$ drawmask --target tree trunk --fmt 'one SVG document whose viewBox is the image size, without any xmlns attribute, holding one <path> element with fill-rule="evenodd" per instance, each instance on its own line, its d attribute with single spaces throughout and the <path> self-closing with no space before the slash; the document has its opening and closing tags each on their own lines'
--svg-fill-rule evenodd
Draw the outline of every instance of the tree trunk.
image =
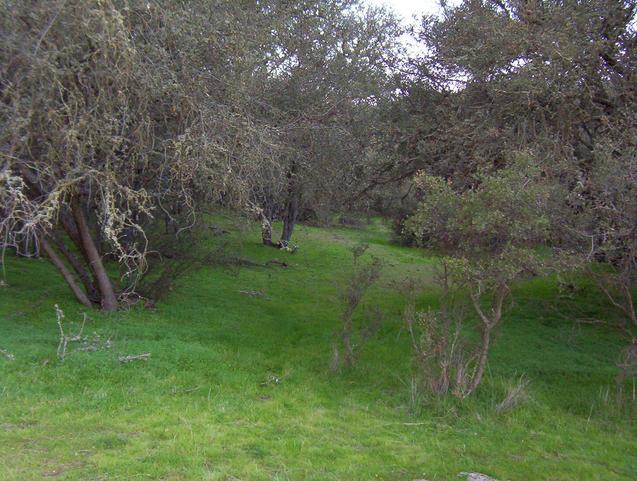
<svg viewBox="0 0 637 481">
<path fill-rule="evenodd" d="M 298 216 L 300 192 L 299 191 L 298 180 L 296 176 L 297 165 L 294 160 L 287 175 L 288 181 L 288 193 L 283 220 L 283 228 L 281 236 L 281 245 L 286 248 L 291 238 Z"/>
<path fill-rule="evenodd" d="M 77 284 L 73 276 L 57 253 L 53 249 L 42 236 L 40 239 L 40 244 L 47 255 L 56 268 L 59 270 L 66 282 L 79 302 L 88 307 L 92 307 L 92 304 L 82 289 Z"/>
<path fill-rule="evenodd" d="M 451 335 L 451 313 L 449 312 L 450 298 L 448 267 L 446 262 L 443 262 L 443 299 L 441 309 L 441 313 L 443 320 L 442 339 L 441 337 L 440 349 L 443 354 L 439 364 L 440 368 L 440 374 L 436 388 L 436 392 L 441 393 L 447 393 L 449 389 L 450 383 L 449 369 L 451 364 L 450 359 L 452 353 L 449 352 L 449 339 Z"/>
<path fill-rule="evenodd" d="M 288 202 L 286 209 L 285 215 L 283 219 L 283 228 L 281 238 L 281 244 L 286 247 L 291 239 L 293 231 L 298 215 L 298 199 L 296 195 L 294 195 Z"/>
<path fill-rule="evenodd" d="M 100 299 L 99 293 L 95 286 L 90 274 L 80 260 L 68 247 L 63 240 L 58 238 L 57 236 L 51 235 L 51 239 L 73 268 L 84 285 L 85 291 L 92 302 L 99 303 Z"/>
<path fill-rule="evenodd" d="M 348 306 L 343 316 L 343 329 L 341 335 L 344 350 L 343 363 L 346 368 L 350 368 L 353 366 L 355 359 L 354 349 L 352 343 L 353 320 L 352 320 L 354 309 L 352 306 Z"/>
<path fill-rule="evenodd" d="M 477 363 L 468 389 L 464 394 L 465 397 L 474 392 L 481 383 L 487 363 L 492 331 L 499 323 L 502 317 L 502 309 L 504 300 L 507 296 L 509 289 L 506 283 L 502 282 L 497 285 L 493 294 L 489 316 L 481 309 L 479 296 L 472 294 L 470 296 L 475 310 L 484 325 L 481 332 L 481 347 Z"/>
<path fill-rule="evenodd" d="M 261 229 L 262 243 L 267 246 L 274 246 L 272 239 L 272 223 L 274 215 L 272 203 L 266 196 L 261 203 L 261 210 L 260 214 L 261 218 Z"/>
<path fill-rule="evenodd" d="M 89 266 L 94 274 L 98 289 L 101 295 L 101 306 L 104 311 L 112 311 L 117 310 L 118 306 L 112 283 L 105 269 L 100 256 L 90 232 L 84 213 L 77 199 L 73 199 L 71 207 L 77 228 L 82 248 L 85 253 Z"/>
<path fill-rule="evenodd" d="M 481 336 L 482 344 L 477 364 L 468 389 L 464 394 L 464 396 L 468 396 L 474 392 L 481 383 L 486 367 L 490 345 L 491 329 L 485 326 Z"/>
</svg>

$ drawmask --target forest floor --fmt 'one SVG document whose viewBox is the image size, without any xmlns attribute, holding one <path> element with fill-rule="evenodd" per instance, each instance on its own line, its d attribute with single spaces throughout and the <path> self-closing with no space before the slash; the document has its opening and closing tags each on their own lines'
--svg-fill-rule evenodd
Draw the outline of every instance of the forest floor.
<svg viewBox="0 0 637 481">
<path fill-rule="evenodd" d="M 261 262 L 276 258 L 290 266 L 250 267 L 207 266 L 192 270 L 179 279 L 173 292 L 152 311 L 139 306 L 112 314 L 89 312 L 84 330 L 96 352 L 77 352 L 77 342 L 70 342 L 64 363 L 55 356 L 60 336 L 53 305 L 63 308 L 67 333 L 77 332 L 83 313 L 46 260 L 18 259 L 7 253 L 5 286 L 0 287 L 0 383 L 0 480 L 13 481 L 44 479 L 93 481 L 136 480 L 312 480 L 365 481 L 454 480 L 461 471 L 483 472 L 503 481 L 627 481 L 637 479 L 637 411 L 632 400 L 618 406 L 614 394 L 615 365 L 624 342 L 617 334 L 594 323 L 575 321 L 605 319 L 614 315 L 595 291 L 585 288 L 568 298 L 558 297 L 554 279 L 538 279 L 515 286 L 513 302 L 492 351 L 486 382 L 472 399 L 431 399 L 413 387 L 409 341 L 400 316 L 405 302 L 398 287 L 409 277 L 423 282 L 421 305 L 435 304 L 436 292 L 430 285 L 436 261 L 424 251 L 390 244 L 388 229 L 378 222 L 360 229 L 299 227 L 294 235 L 300 250 L 292 254 L 261 246 L 257 227 L 234 231 L 223 237 L 242 257 Z M 364 345 L 358 364 L 348 372 L 335 373 L 329 368 L 341 311 L 337 293 L 353 264 L 349 248 L 362 240 L 370 244 L 369 253 L 382 258 L 386 266 L 380 283 L 365 300 L 381 305 L 385 320 L 377 336 Z M 530 381 L 526 401 L 499 415 L 495 408 L 522 375 Z M 121 364 L 117 357 L 150 352 L 150 360 Z"/>
</svg>

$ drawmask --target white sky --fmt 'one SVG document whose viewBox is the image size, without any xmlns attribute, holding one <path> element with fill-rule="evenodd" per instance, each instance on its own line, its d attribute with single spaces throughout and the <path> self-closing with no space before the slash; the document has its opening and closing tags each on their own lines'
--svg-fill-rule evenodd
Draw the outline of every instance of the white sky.
<svg viewBox="0 0 637 481">
<path fill-rule="evenodd" d="M 390 8 L 406 21 L 411 22 L 413 14 L 419 17 L 423 14 L 435 14 L 439 12 L 440 8 L 438 0 L 366 0 L 370 3 L 378 5 L 384 5 Z M 448 2 L 454 4 L 458 2 Z"/>
<path fill-rule="evenodd" d="M 369 4 L 383 6 L 387 7 L 399 16 L 405 24 L 414 24 L 418 25 L 423 14 L 432 15 L 441 14 L 441 9 L 439 0 L 364 0 Z M 413 37 L 406 34 L 402 37 L 402 42 L 410 54 L 417 54 L 422 52 L 423 46 L 417 43 Z M 456 5 L 460 4 L 462 0 L 447 0 L 447 5 Z"/>
</svg>

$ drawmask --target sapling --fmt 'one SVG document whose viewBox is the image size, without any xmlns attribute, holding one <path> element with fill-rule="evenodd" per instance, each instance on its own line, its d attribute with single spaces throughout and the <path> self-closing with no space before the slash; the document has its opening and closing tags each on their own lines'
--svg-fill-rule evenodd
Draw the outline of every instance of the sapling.
<svg viewBox="0 0 637 481">
<path fill-rule="evenodd" d="M 382 315 L 379 307 L 368 308 L 366 312 L 367 324 L 360 330 L 358 346 L 354 340 L 355 334 L 354 315 L 368 289 L 379 280 L 382 268 L 382 262 L 377 257 L 372 257 L 371 261 L 365 262 L 361 261 L 361 257 L 365 254 L 369 246 L 364 243 L 351 248 L 353 259 L 353 270 L 339 296 L 344 309 L 341 315 L 341 326 L 339 334 L 339 346 L 334 345 L 332 367 L 335 371 L 342 366 L 348 368 L 355 364 L 360 348 L 377 331 Z"/>
<path fill-rule="evenodd" d="M 422 200 L 416 212 L 406 223 L 406 228 L 419 239 L 421 245 L 434 249 L 445 256 L 443 263 L 441 310 L 425 313 L 407 312 L 406 317 L 418 365 L 433 391 L 442 393 L 450 390 L 459 397 L 465 397 L 474 392 L 483 381 L 494 333 L 503 320 L 505 307 L 511 293 L 511 284 L 517 280 L 544 271 L 550 263 L 550 256 L 542 255 L 538 249 L 548 239 L 550 223 L 547 212 L 552 187 L 528 155 L 519 154 L 508 167 L 494 173 L 483 171 L 479 172 L 476 188 L 461 191 L 447 180 L 422 173 L 417 176 L 415 182 L 422 195 Z M 457 309 L 459 303 L 468 305 L 478 331 L 478 341 L 463 334 L 463 327 L 470 319 L 467 312 Z M 441 366 L 433 374 L 429 366 L 435 362 Z M 416 324 L 422 336 L 416 339 Z"/>
</svg>

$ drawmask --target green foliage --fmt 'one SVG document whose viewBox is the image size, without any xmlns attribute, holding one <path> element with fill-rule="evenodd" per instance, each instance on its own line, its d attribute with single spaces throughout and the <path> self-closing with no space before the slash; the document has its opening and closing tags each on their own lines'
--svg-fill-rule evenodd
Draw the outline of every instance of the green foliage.
<svg viewBox="0 0 637 481">
<path fill-rule="evenodd" d="M 449 391 L 462 398 L 473 393 L 482 382 L 494 331 L 499 326 L 512 283 L 525 276 L 536 275 L 545 270 L 552 259 L 538 251 L 538 247 L 548 239 L 551 225 L 547 209 L 551 186 L 543 177 L 540 169 L 532 163 L 530 157 L 519 154 L 508 166 L 495 172 L 488 172 L 482 168 L 477 175 L 477 187 L 467 190 L 459 190 L 449 181 L 422 173 L 414 180 L 423 198 L 414 214 L 405 224 L 422 243 L 448 255 L 443 261 L 444 273 L 441 277 L 442 294 L 440 313 L 411 313 L 406 318 L 412 338 L 412 347 L 422 379 L 436 393 L 443 394 Z M 465 288 L 465 298 L 470 299 L 474 313 L 478 318 L 479 342 L 470 342 L 465 333 L 468 316 L 466 311 L 450 318 L 459 297 L 451 292 Z M 483 306 L 485 297 L 489 303 L 488 309 Z"/>
<path fill-rule="evenodd" d="M 536 248 L 549 239 L 551 221 L 548 206 L 552 186 L 543 178 L 541 170 L 531 162 L 528 156 L 520 154 L 510 166 L 496 172 L 481 171 L 478 176 L 479 184 L 473 189 L 458 192 L 450 181 L 422 173 L 416 177 L 415 182 L 423 198 L 415 213 L 407 222 L 406 228 L 419 238 L 421 245 L 432 248 L 450 256 L 448 264 L 452 271 L 458 273 L 456 277 L 476 280 L 507 283 L 526 273 L 537 273 L 545 263 L 546 256 L 540 255 Z"/>
<path fill-rule="evenodd" d="M 405 183 L 419 170 L 450 180 L 458 191 L 477 188 L 484 171 L 499 170 L 516 161 L 510 152 L 525 152 L 542 169 L 543 175 L 559 184 L 562 192 L 554 197 L 555 220 L 550 227 L 560 233 L 554 237 L 555 243 L 577 249 L 585 255 L 590 251 L 591 237 L 596 241 L 595 250 L 604 251 L 602 239 L 622 231 L 618 225 L 632 222 L 629 184 L 634 184 L 636 98 L 634 94 L 636 55 L 635 15 L 637 7 L 636 1 L 532 2 L 467 0 L 457 5 L 445 5 L 444 15 L 424 17 L 417 34 L 422 46 L 421 55 L 409 61 L 404 68 L 411 74 L 401 76 L 399 86 L 402 95 L 382 107 L 386 122 L 384 152 L 371 174 L 374 185 L 400 184 L 393 193 L 403 192 Z M 601 181 L 607 168 L 619 162 L 624 168 L 618 168 L 610 189 L 606 189 Z M 571 217 L 575 212 L 581 221 L 575 228 Z M 610 210 L 609 193 L 618 212 Z M 625 191 L 626 198 L 616 194 Z"/>
</svg>

